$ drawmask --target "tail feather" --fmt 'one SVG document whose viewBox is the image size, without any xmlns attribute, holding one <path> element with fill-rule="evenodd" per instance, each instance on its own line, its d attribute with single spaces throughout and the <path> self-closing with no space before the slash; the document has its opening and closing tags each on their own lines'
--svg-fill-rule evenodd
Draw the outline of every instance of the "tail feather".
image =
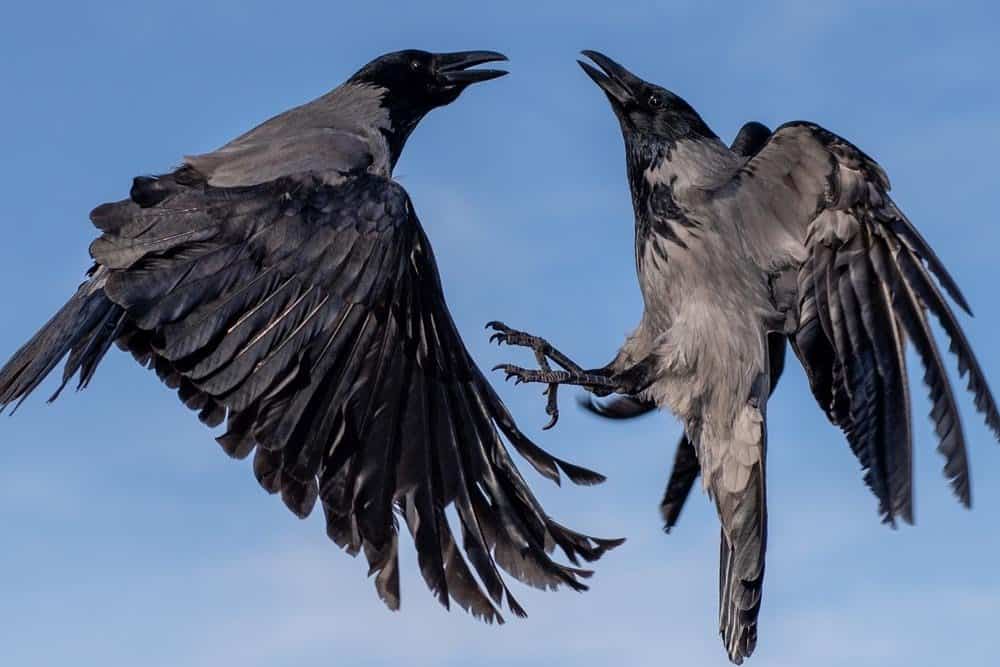
<svg viewBox="0 0 1000 667">
<path fill-rule="evenodd" d="M 716 505 L 721 524 L 719 590 L 719 630 L 730 661 L 738 665 L 753 653 L 757 640 L 757 626 L 762 596 L 767 536 L 766 490 L 765 478 L 766 432 L 762 413 L 749 403 L 737 417 L 731 434 L 727 437 L 714 437 L 706 441 L 704 431 L 695 438 L 702 461 L 702 472 Z"/>
<path fill-rule="evenodd" d="M 751 520 L 745 525 L 737 525 L 728 537 L 725 526 L 720 532 L 720 632 L 730 660 L 735 664 L 740 664 L 753 653 L 757 640 L 757 618 L 760 610 L 764 572 L 764 556 L 766 548 L 766 518 L 756 493 L 751 491 L 742 499 L 746 506 L 736 512 Z"/>
<path fill-rule="evenodd" d="M 103 290 L 104 275 L 102 269 L 97 269 L 70 300 L 22 347 L 17 351 L 0 371 L 0 408 L 15 402 L 14 410 L 41 383 L 63 358 L 70 355 L 63 373 L 62 383 L 49 400 L 55 400 L 73 376 L 79 373 L 79 388 L 84 387 L 90 381 L 97 366 L 115 338 L 121 335 L 126 323 L 125 313 L 121 308 L 108 299 Z"/>
</svg>

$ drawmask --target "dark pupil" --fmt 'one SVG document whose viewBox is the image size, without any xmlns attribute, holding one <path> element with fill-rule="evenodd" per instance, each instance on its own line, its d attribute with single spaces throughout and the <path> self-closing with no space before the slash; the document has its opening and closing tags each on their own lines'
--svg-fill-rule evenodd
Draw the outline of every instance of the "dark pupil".
<svg viewBox="0 0 1000 667">
<path fill-rule="evenodd" d="M 651 107 L 658 107 L 660 104 L 660 98 L 655 95 L 650 96 L 650 97 L 648 102 Z"/>
<path fill-rule="evenodd" d="M 413 60 L 415 61 L 411 61 L 410 66 L 412 70 L 416 70 L 420 69 L 420 65 L 419 61 Z"/>
</svg>

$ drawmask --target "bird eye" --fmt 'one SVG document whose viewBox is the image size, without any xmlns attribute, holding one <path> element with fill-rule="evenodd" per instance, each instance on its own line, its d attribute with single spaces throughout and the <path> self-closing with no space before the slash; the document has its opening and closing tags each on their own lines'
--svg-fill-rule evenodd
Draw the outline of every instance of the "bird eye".
<svg viewBox="0 0 1000 667">
<path fill-rule="evenodd" d="M 410 63 L 410 67 L 412 71 L 417 71 L 421 69 L 421 63 L 417 60 L 412 60 Z"/>
<path fill-rule="evenodd" d="M 661 104 L 661 100 L 659 96 L 654 94 L 649 97 L 647 104 L 651 108 L 658 108 Z"/>
</svg>

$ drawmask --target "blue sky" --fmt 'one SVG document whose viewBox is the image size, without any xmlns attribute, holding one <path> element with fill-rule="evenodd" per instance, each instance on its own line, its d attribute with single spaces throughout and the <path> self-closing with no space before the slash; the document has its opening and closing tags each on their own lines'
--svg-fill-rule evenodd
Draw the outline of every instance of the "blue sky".
<svg viewBox="0 0 1000 667">
<path fill-rule="evenodd" d="M 767 3 L 642 2 L 420 3 L 232 2 L 17 3 L 5 9 L 0 41 L 2 211 L 0 353 L 11 353 L 69 296 L 88 265 L 89 209 L 126 194 L 133 174 L 167 171 L 182 155 L 209 150 L 278 111 L 324 93 L 378 53 L 401 48 L 504 50 L 513 75 L 469 91 L 458 104 L 432 114 L 415 133 L 397 169 L 435 246 L 453 315 L 482 366 L 527 356 L 489 346 L 481 325 L 494 317 L 548 336 L 587 365 L 606 363 L 640 315 L 632 258 L 632 217 L 617 126 L 602 96 L 573 63 L 580 48 L 602 49 L 640 74 L 686 97 L 722 137 L 730 138 L 744 121 L 814 120 L 852 140 L 880 161 L 895 182 L 894 196 L 948 263 L 979 316 L 964 323 L 986 371 L 1000 390 L 997 290 L 996 154 L 1000 154 L 1000 10 L 988 2 Z M 299 522 L 255 485 L 248 463 L 230 462 L 206 431 L 154 377 L 117 352 L 109 356 L 90 389 L 47 406 L 39 395 L 0 425 L 0 662 L 25 665 L 278 666 L 312 663 L 354 665 L 725 665 L 716 631 L 717 521 L 705 496 L 694 494 L 674 535 L 663 536 L 656 508 L 680 427 L 666 414 L 628 423 L 603 423 L 574 409 L 567 394 L 559 428 L 542 434 L 542 400 L 534 390 L 499 386 L 521 424 L 543 447 L 609 475 L 602 488 L 559 488 L 525 470 L 552 515 L 580 529 L 630 540 L 599 563 L 591 593 L 517 591 L 531 616 L 498 629 L 441 609 L 426 591 L 405 550 L 402 613 L 386 612 L 365 577 L 366 568 L 325 541 L 321 517 Z M 755 666 L 990 666 L 999 604 L 1000 449 L 964 400 L 973 471 L 974 511 L 959 509 L 942 478 L 915 362 L 917 528 L 883 528 L 847 443 L 817 409 L 793 359 L 769 410 L 769 562 Z"/>
</svg>

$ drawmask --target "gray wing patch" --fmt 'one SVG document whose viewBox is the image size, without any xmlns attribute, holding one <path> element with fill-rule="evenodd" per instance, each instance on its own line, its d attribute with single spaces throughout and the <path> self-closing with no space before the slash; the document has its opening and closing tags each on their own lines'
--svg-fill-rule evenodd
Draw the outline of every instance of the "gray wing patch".
<svg viewBox="0 0 1000 667">
<path fill-rule="evenodd" d="M 345 84 L 310 102 L 277 115 L 212 152 L 185 157 L 187 163 L 205 176 L 210 186 L 221 187 L 253 186 L 287 176 L 309 172 L 322 175 L 327 183 L 336 183 L 337 175 L 375 165 L 374 171 L 383 176 L 389 176 L 388 157 L 385 142 L 379 131 L 389 127 L 388 111 L 381 105 L 385 89 L 364 85 Z"/>
<path fill-rule="evenodd" d="M 373 163 L 373 152 L 368 140 L 357 133 L 332 129 L 320 128 L 305 131 L 291 136 L 237 141 L 213 152 L 185 157 L 185 162 L 205 176 L 209 184 L 215 187 L 236 187 L 257 185 L 295 174 L 307 173 L 336 175 L 366 169 Z"/>
</svg>

